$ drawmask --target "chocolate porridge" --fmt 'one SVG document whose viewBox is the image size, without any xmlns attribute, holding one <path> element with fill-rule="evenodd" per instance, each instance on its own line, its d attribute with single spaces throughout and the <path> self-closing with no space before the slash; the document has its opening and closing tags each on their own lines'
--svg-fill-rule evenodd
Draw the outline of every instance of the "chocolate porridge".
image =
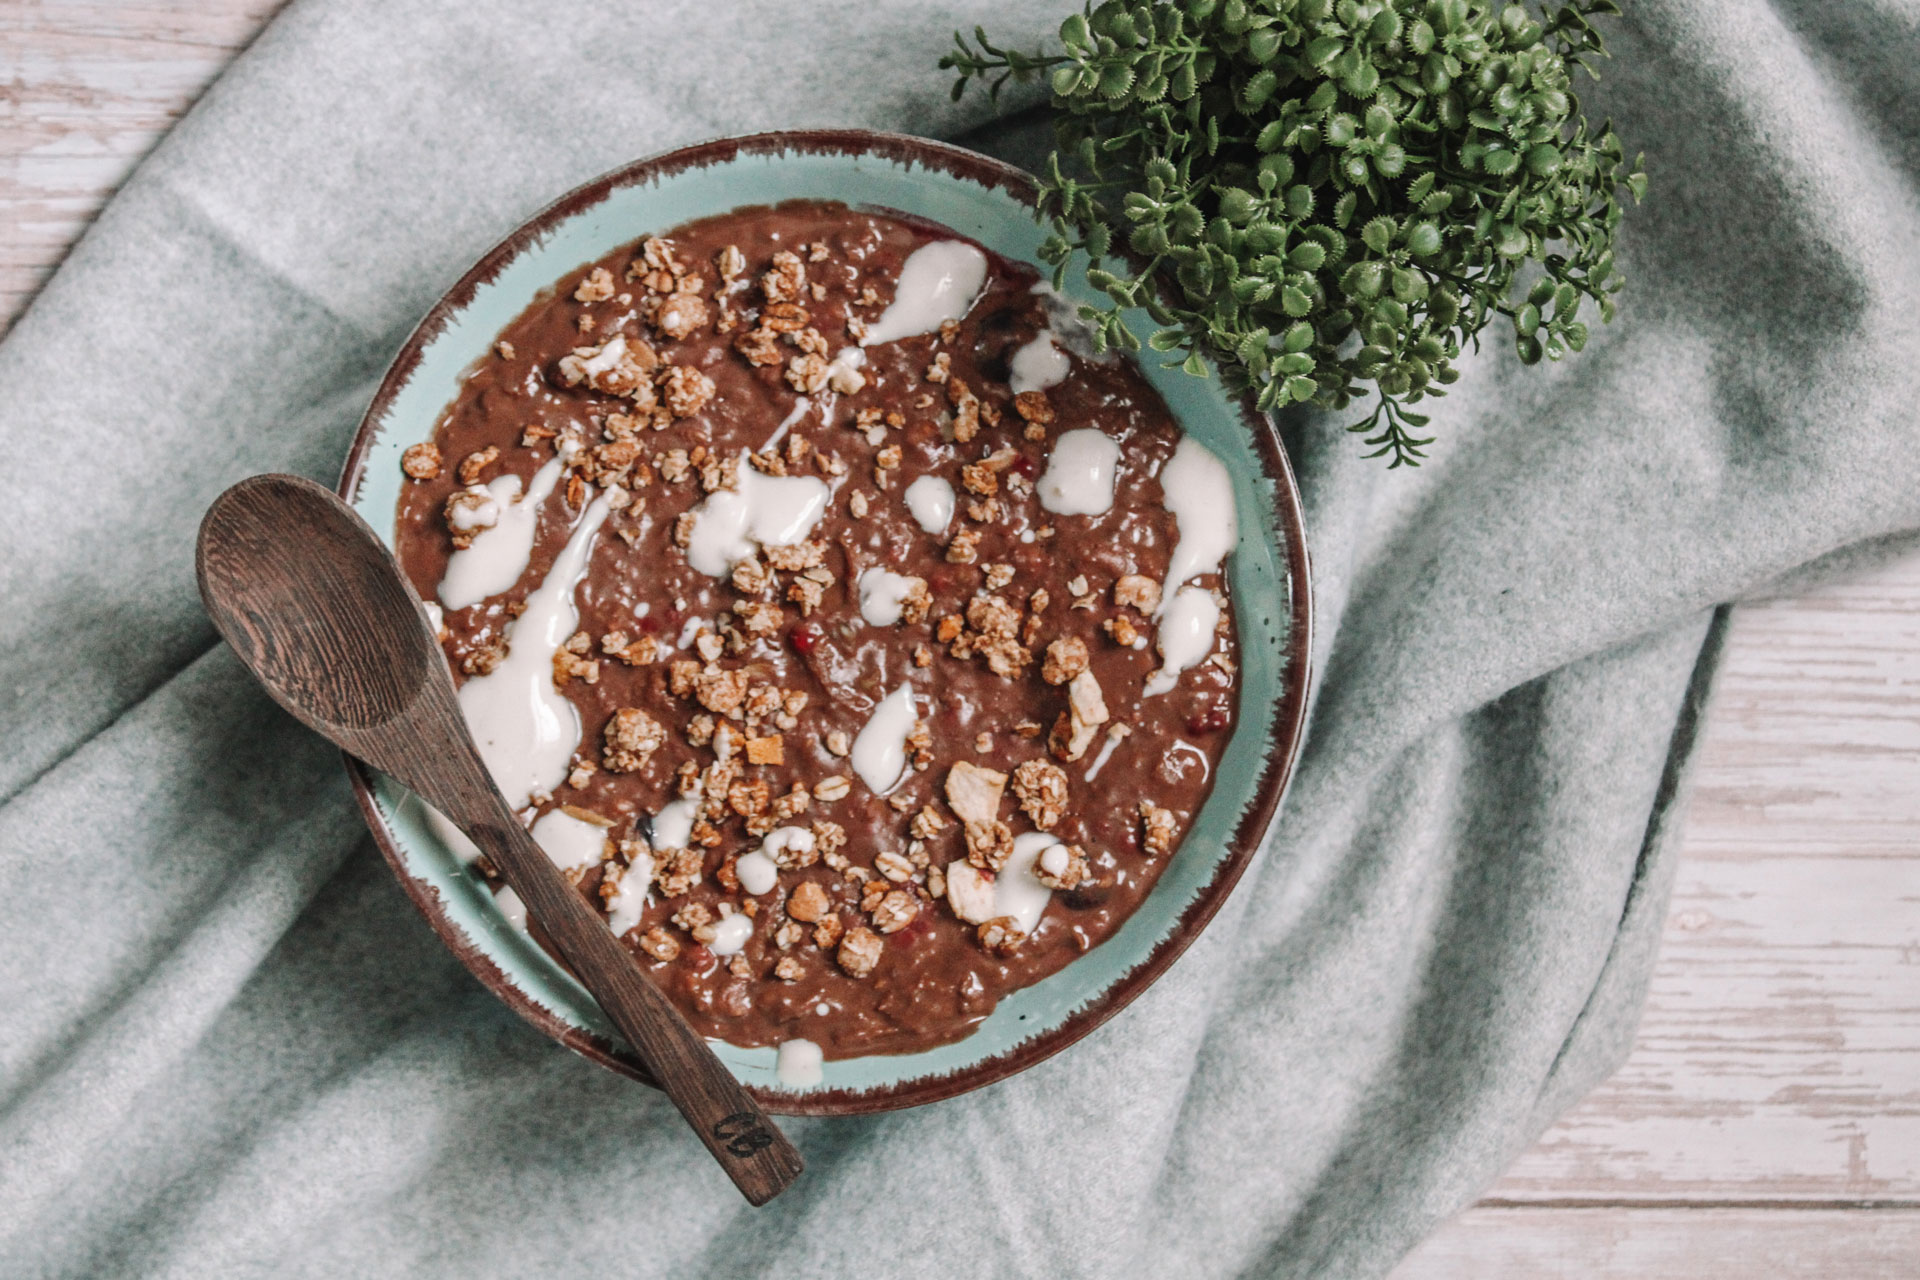
<svg viewBox="0 0 1920 1280">
<path fill-rule="evenodd" d="M 784 1079 L 826 1058 L 920 1050 L 964 1037 L 1010 992 L 1041 980 L 1109 937 L 1146 896 L 1203 804 L 1235 716 L 1237 651 L 1223 562 L 1235 539 L 1231 482 L 1218 459 L 1182 435 L 1161 399 L 1128 360 L 1095 356 L 1078 321 L 1034 272 L 933 225 L 817 201 L 739 210 L 642 241 L 574 271 L 505 328 L 426 442 L 405 451 L 398 554 L 434 616 L 484 759 L 531 831 L 703 1034 L 741 1045 L 780 1045 Z"/>
</svg>

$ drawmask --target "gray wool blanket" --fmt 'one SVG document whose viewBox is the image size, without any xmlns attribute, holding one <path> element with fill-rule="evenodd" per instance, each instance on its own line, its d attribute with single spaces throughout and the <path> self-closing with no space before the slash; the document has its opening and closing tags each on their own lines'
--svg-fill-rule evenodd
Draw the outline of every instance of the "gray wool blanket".
<svg viewBox="0 0 1920 1280">
<path fill-rule="evenodd" d="M 811 1169 L 774 1207 L 749 1210 L 657 1095 L 562 1051 L 511 1016 L 446 954 L 391 881 L 352 807 L 338 757 L 269 704 L 215 640 L 192 588 L 191 537 L 209 499 L 246 473 L 284 468 L 331 481 L 379 374 L 411 326 L 475 256 L 558 192 L 634 157 L 712 135 L 807 125 L 872 126 L 951 138 L 1031 163 L 1037 131 L 994 123 L 983 99 L 951 104 L 934 63 L 956 24 L 1031 46 L 1058 24 L 1064 1 L 717 6 L 295 0 L 143 165 L 0 348 L 0 437 L 8 459 L 0 561 L 0 1273 L 10 1276 L 937 1275 L 1379 1277 L 1617 1063 L 1629 1044 L 1664 915 L 1688 767 L 1725 629 L 1725 602 L 1920 525 L 1920 334 L 1920 18 L 1892 0 L 1638 0 L 1612 38 L 1618 56 L 1584 100 L 1646 154 L 1653 192 L 1623 233 L 1623 318 L 1563 366 L 1522 370 L 1503 339 L 1466 365 L 1427 467 L 1389 473 L 1327 416 L 1286 423 L 1308 508 L 1319 618 L 1317 703 L 1291 798 L 1266 850 L 1207 934 L 1154 990 L 1078 1047 L 1009 1082 L 955 1101 L 877 1118 L 790 1122 Z"/>
</svg>

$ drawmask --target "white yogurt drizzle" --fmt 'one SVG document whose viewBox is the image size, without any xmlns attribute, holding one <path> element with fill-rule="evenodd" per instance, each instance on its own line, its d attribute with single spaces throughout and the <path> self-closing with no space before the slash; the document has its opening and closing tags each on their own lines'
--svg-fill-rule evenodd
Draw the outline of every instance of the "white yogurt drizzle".
<svg viewBox="0 0 1920 1280">
<path fill-rule="evenodd" d="M 753 920 L 743 914 L 736 913 L 722 917 L 714 924 L 715 934 L 714 939 L 706 944 L 709 950 L 716 956 L 728 956 L 738 953 L 750 938 L 753 931 Z"/>
<path fill-rule="evenodd" d="M 693 644 L 706 624 L 705 619 L 697 615 L 690 615 L 685 621 L 676 639 L 676 648 L 684 650 Z"/>
<path fill-rule="evenodd" d="M 780 423 L 763 447 L 763 451 L 773 450 L 782 442 L 792 427 L 800 421 L 812 407 L 812 402 L 808 397 L 802 396 L 797 399 L 793 408 Z"/>
<path fill-rule="evenodd" d="M 759 851 L 778 864 L 781 860 L 780 855 L 789 852 L 801 855 L 811 852 L 815 846 L 816 838 L 811 830 L 796 826 L 786 826 L 775 829 L 764 837 Z"/>
<path fill-rule="evenodd" d="M 463 609 L 512 588 L 528 567 L 541 505 L 554 489 L 564 467 L 563 457 L 557 455 L 536 472 L 523 497 L 521 477 L 509 474 L 498 477 L 485 487 L 495 509 L 495 522 L 475 535 L 468 547 L 453 551 L 436 594 L 449 610 Z"/>
<path fill-rule="evenodd" d="M 951 484 L 943 478 L 932 475 L 923 475 L 912 482 L 904 492 L 904 500 L 911 515 L 924 531 L 936 537 L 943 536 L 951 522 L 955 509 L 955 495 Z"/>
<path fill-rule="evenodd" d="M 881 700 L 855 739 L 851 749 L 851 760 L 855 771 L 876 795 L 885 795 L 898 785 L 906 770 L 906 739 L 912 732 L 918 717 L 910 684 L 903 683 Z"/>
<path fill-rule="evenodd" d="M 765 836 L 760 847 L 736 859 L 736 873 L 742 886 L 751 895 L 756 896 L 771 892 L 777 885 L 778 869 L 782 862 L 782 855 L 790 851 L 800 854 L 808 853 L 815 848 L 815 837 L 811 831 L 803 827 L 788 826 L 775 829 Z"/>
<path fill-rule="evenodd" d="M 799 476 L 779 477 L 765 475 L 752 468 L 743 452 L 738 465 L 736 489 L 715 491 L 693 509 L 694 521 L 686 557 L 693 568 L 711 577 L 726 577 L 736 564 L 754 554 L 758 546 L 792 546 L 805 540 L 823 517 L 831 494 L 826 484 L 817 478 Z"/>
<path fill-rule="evenodd" d="M 937 331 L 945 321 L 959 319 L 968 312 L 986 280 L 987 257 L 977 248 L 963 241 L 933 241 L 914 250 L 903 263 L 893 301 L 862 337 L 861 346 L 874 346 Z"/>
<path fill-rule="evenodd" d="M 1064 381 L 1071 371 L 1072 363 L 1070 356 L 1055 344 L 1052 332 L 1047 329 L 1016 350 L 1010 361 L 1009 389 L 1016 395 L 1032 391 L 1047 390 Z"/>
<path fill-rule="evenodd" d="M 866 365 L 866 357 L 864 351 L 860 346 L 847 346 L 835 353 L 828 363 L 827 370 L 830 381 L 837 372 L 844 370 L 859 370 Z"/>
<path fill-rule="evenodd" d="M 1160 610 L 1157 634 L 1157 645 L 1163 665 L 1151 674 L 1144 687 L 1145 696 L 1165 694 L 1176 686 L 1179 674 L 1205 659 L 1213 645 L 1220 612 L 1211 592 L 1203 588 L 1188 585 Z"/>
<path fill-rule="evenodd" d="M 649 900 L 654 870 L 653 860 L 647 854 L 635 854 L 606 903 L 609 927 L 616 937 L 623 936 L 639 924 Z"/>
<path fill-rule="evenodd" d="M 735 871 L 742 889 L 751 896 L 757 896 L 771 892 L 777 886 L 778 868 L 772 859 L 760 850 L 756 849 L 738 858 L 735 864 Z"/>
<path fill-rule="evenodd" d="M 511 928 L 524 931 L 527 926 L 527 911 L 523 901 L 512 887 L 503 887 L 494 897 L 494 905 Z"/>
<path fill-rule="evenodd" d="M 1237 540 L 1237 520 L 1232 482 L 1226 468 L 1216 456 L 1190 437 L 1182 437 L 1159 476 L 1165 507 L 1176 517 L 1178 538 L 1164 582 L 1161 609 L 1165 609 L 1177 590 L 1194 576 L 1217 571 Z"/>
<path fill-rule="evenodd" d="M 915 580 L 879 567 L 871 567 L 861 573 L 858 582 L 860 612 L 864 620 L 871 626 L 880 627 L 892 626 L 900 620 L 906 599 Z"/>
<path fill-rule="evenodd" d="M 1107 763 L 1119 744 L 1127 735 L 1119 735 L 1109 734 L 1085 774 L 1086 781 L 1092 782 Z"/>
<path fill-rule="evenodd" d="M 782 1042 L 777 1049 L 776 1076 L 780 1084 L 792 1087 L 807 1087 L 821 1084 L 823 1077 L 823 1054 L 820 1045 L 805 1039 L 795 1039 Z"/>
<path fill-rule="evenodd" d="M 691 836 L 692 829 L 701 808 L 704 788 L 697 787 L 692 793 L 678 797 L 664 806 L 652 819 L 650 844 L 657 851 L 686 849 Z"/>
<path fill-rule="evenodd" d="M 1165 507 L 1176 517 L 1177 541 L 1162 588 L 1157 641 L 1163 665 L 1150 676 L 1143 691 L 1150 696 L 1166 693 L 1176 686 L 1178 675 L 1203 660 L 1211 650 L 1220 610 L 1208 591 L 1184 586 L 1194 576 L 1219 571 L 1226 555 L 1237 541 L 1237 518 L 1231 479 L 1222 461 L 1190 437 L 1183 437 L 1159 475 Z"/>
<path fill-rule="evenodd" d="M 553 658 L 558 649 L 577 629 L 576 589 L 586 575 L 596 535 L 610 511 L 604 495 L 593 501 L 540 585 L 527 597 L 525 610 L 507 630 L 508 654 L 492 672 L 468 680 L 459 690 L 459 701 L 481 756 L 512 809 L 524 807 L 534 791 L 551 791 L 563 781 L 583 730 L 577 708 L 553 686 Z"/>
<path fill-rule="evenodd" d="M 1013 917 L 1021 931 L 1031 936 L 1038 925 L 1052 892 L 1034 877 L 1033 868 L 1045 851 L 1060 844 L 1059 838 L 1047 833 L 1029 832 L 1015 837 L 1012 851 L 1002 869 L 997 873 L 994 883 L 994 908 L 997 915 Z"/>
<path fill-rule="evenodd" d="M 1096 428 L 1081 428 L 1062 433 L 1056 442 L 1045 471 L 1036 485 L 1036 493 L 1043 508 L 1056 514 L 1099 515 L 1111 508 L 1120 451 L 1118 443 Z"/>
<path fill-rule="evenodd" d="M 561 871 L 582 871 L 598 865 L 603 859 L 607 835 L 607 827 L 579 819 L 559 809 L 544 813 L 532 826 L 529 834 Z"/>
</svg>

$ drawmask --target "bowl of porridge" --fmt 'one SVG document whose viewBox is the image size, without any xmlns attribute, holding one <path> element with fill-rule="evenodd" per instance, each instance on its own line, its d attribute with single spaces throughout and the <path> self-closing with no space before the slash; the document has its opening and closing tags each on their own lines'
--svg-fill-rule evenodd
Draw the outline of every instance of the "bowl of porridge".
<svg viewBox="0 0 1920 1280">
<path fill-rule="evenodd" d="M 1032 180 L 990 159 L 924 140 L 858 132 L 772 134 L 703 144 L 631 165 L 568 194 L 492 251 L 437 305 L 404 347 L 359 428 L 340 490 L 394 549 L 436 625 L 482 758 L 531 833 L 718 1053 L 771 1110 L 804 1114 L 873 1111 L 937 1100 L 1006 1077 L 1083 1037 L 1154 981 L 1205 926 L 1255 853 L 1281 802 L 1303 727 L 1311 628 L 1298 494 L 1272 424 L 1209 377 L 1101 349 L 1079 306 L 1095 300 L 1075 268 L 1056 281 L 1039 267 Z M 375 837 L 406 891 L 455 954 L 518 1014 L 577 1051 L 643 1080 L 646 1074 L 476 850 L 415 797 L 356 764 L 353 783 Z"/>
</svg>

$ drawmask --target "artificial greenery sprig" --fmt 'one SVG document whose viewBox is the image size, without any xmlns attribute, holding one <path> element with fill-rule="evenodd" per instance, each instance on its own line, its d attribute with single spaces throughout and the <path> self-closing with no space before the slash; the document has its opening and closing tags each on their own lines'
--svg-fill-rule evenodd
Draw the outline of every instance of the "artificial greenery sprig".
<svg viewBox="0 0 1920 1280">
<path fill-rule="evenodd" d="M 1591 19 L 1619 12 L 1613 0 L 1572 0 L 1549 13 L 1473 0 L 1108 0 L 1062 22 L 1059 52 L 1026 54 L 992 45 L 980 29 L 939 64 L 958 73 L 955 98 L 972 82 L 1049 75 L 1059 144 L 1041 181 L 1041 216 L 1052 228 L 1042 252 L 1061 287 L 1076 249 L 1091 255 L 1087 278 L 1111 303 L 1083 310 L 1101 346 L 1140 348 L 1119 312 L 1142 307 L 1160 327 L 1147 341 L 1156 352 L 1187 351 L 1187 371 L 1203 375 L 1208 352 L 1237 387 L 1252 387 L 1263 410 L 1296 400 L 1342 411 L 1374 385 L 1379 401 L 1352 429 L 1392 465 L 1417 464 L 1432 439 L 1416 434 L 1430 419 L 1409 408 L 1458 379 L 1453 362 L 1497 314 L 1510 319 L 1520 359 L 1530 364 L 1582 349 L 1589 333 L 1580 313 L 1590 299 L 1604 323 L 1614 316 L 1614 241 L 1623 190 L 1639 201 L 1647 180 L 1608 125 L 1590 128 L 1570 87 L 1570 70 L 1606 53 Z M 1107 256 L 1118 239 L 1141 259 L 1137 270 Z M 1176 301 L 1162 301 L 1153 277 L 1171 271 Z M 1528 262 L 1540 266 L 1523 292 L 1515 281 Z"/>
</svg>

